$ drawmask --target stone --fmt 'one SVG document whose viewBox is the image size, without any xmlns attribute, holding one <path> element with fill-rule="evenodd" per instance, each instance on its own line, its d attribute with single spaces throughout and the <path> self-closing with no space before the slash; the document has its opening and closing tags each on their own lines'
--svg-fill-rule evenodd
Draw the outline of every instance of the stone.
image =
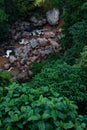
<svg viewBox="0 0 87 130">
<path fill-rule="evenodd" d="M 7 64 L 4 64 L 4 69 L 7 70 L 10 68 L 10 64 L 9 63 L 5 63 Z"/>
<path fill-rule="evenodd" d="M 25 30 L 22 34 L 22 37 L 27 38 L 31 37 L 30 36 L 30 33 L 26 31 Z"/>
<path fill-rule="evenodd" d="M 36 48 L 38 46 L 38 42 L 34 39 L 31 39 L 30 42 L 30 44 L 32 48 Z"/>
<path fill-rule="evenodd" d="M 32 77 L 33 73 L 30 69 L 28 72 L 30 77 Z"/>
<path fill-rule="evenodd" d="M 29 81 L 29 77 L 27 72 L 19 72 L 21 73 L 17 74 L 16 79 L 18 82 L 23 83 L 24 82 Z"/>
<path fill-rule="evenodd" d="M 59 46 L 59 44 L 55 41 L 51 39 L 49 39 L 50 45 L 51 45 L 55 48 L 58 48 Z"/>
<path fill-rule="evenodd" d="M 50 54 L 52 52 L 49 50 L 40 50 L 40 53 L 42 57 L 43 57 Z"/>
<path fill-rule="evenodd" d="M 30 19 L 30 22 L 37 23 L 38 23 L 38 19 L 34 16 L 33 15 Z"/>
<path fill-rule="evenodd" d="M 39 43 L 41 47 L 45 47 L 47 45 L 48 41 L 46 38 L 37 38 L 37 40 Z"/>
<path fill-rule="evenodd" d="M 25 38 L 21 39 L 21 42 L 19 42 L 20 45 L 24 44 L 25 45 L 29 43 L 29 40 Z"/>
<path fill-rule="evenodd" d="M 36 62 L 35 61 L 37 58 L 37 56 L 33 56 L 28 59 L 32 62 Z"/>
<path fill-rule="evenodd" d="M 46 14 L 47 21 L 50 25 L 54 25 L 58 24 L 59 16 L 60 12 L 59 14 L 59 10 L 54 8 L 55 9 L 49 10 Z"/>
<path fill-rule="evenodd" d="M 55 33 L 51 32 L 44 32 L 44 37 L 47 38 L 54 38 L 55 37 Z"/>
<path fill-rule="evenodd" d="M 14 63 L 16 61 L 16 57 L 12 55 L 9 57 L 9 62 L 12 63 Z"/>
</svg>

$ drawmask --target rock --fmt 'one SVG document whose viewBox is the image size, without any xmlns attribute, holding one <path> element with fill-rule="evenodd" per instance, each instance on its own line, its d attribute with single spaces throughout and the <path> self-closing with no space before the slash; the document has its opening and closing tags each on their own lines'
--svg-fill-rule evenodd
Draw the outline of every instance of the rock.
<svg viewBox="0 0 87 130">
<path fill-rule="evenodd" d="M 60 29 L 57 31 L 61 33 L 62 32 L 62 28 L 58 28 Z"/>
<path fill-rule="evenodd" d="M 24 58 L 20 60 L 20 64 L 23 65 L 25 64 L 25 59 Z"/>
<path fill-rule="evenodd" d="M 45 51 L 41 50 L 40 49 L 40 53 L 42 57 L 43 57 L 50 54 L 52 52 L 49 50 L 43 50 Z"/>
<path fill-rule="evenodd" d="M 34 16 L 33 15 L 30 19 L 30 22 L 37 23 L 38 23 L 38 19 Z"/>
<path fill-rule="evenodd" d="M 30 57 L 29 59 L 31 62 L 35 62 L 35 61 L 37 58 L 37 56 L 32 56 L 34 57 Z"/>
<path fill-rule="evenodd" d="M 47 21 L 50 25 L 56 25 L 58 23 L 59 17 L 59 10 L 58 10 L 54 8 L 55 9 L 50 10 L 46 13 Z"/>
<path fill-rule="evenodd" d="M 44 37 L 47 38 L 51 38 L 55 37 L 55 33 L 51 32 L 44 32 Z"/>
<path fill-rule="evenodd" d="M 16 57 L 12 55 L 9 57 L 9 62 L 12 63 L 14 63 L 16 61 Z"/>
<path fill-rule="evenodd" d="M 29 81 L 29 77 L 27 72 L 21 72 L 16 76 L 16 80 L 21 83 L 28 81 Z"/>
<path fill-rule="evenodd" d="M 37 38 L 37 40 L 40 44 L 41 47 L 45 47 L 47 45 L 48 41 L 46 38 Z"/>
<path fill-rule="evenodd" d="M 25 38 L 20 40 L 22 41 L 20 42 L 18 43 L 20 44 L 24 44 L 25 45 L 29 43 L 29 40 Z"/>
<path fill-rule="evenodd" d="M 25 31 L 22 33 L 22 37 L 25 38 L 29 38 L 31 34 L 29 32 Z"/>
<path fill-rule="evenodd" d="M 4 69 L 7 70 L 10 68 L 10 64 L 9 63 L 5 63 L 7 64 L 4 64 Z"/>
<path fill-rule="evenodd" d="M 30 44 L 32 48 L 36 48 L 38 46 L 38 42 L 34 39 L 32 39 L 31 41 L 30 39 Z"/>
<path fill-rule="evenodd" d="M 28 72 L 30 77 L 32 77 L 33 73 L 30 69 Z"/>
<path fill-rule="evenodd" d="M 50 45 L 51 45 L 55 48 L 58 48 L 59 46 L 59 44 L 55 41 L 51 39 L 49 39 Z"/>
</svg>

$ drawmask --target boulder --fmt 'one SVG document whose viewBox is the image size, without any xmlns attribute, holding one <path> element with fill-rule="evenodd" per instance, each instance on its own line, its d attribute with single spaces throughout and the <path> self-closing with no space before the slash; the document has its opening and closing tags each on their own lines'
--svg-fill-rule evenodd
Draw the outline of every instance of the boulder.
<svg viewBox="0 0 87 130">
<path fill-rule="evenodd" d="M 38 46 L 38 42 L 34 39 L 31 39 L 30 42 L 30 44 L 32 48 L 36 48 Z"/>
<path fill-rule="evenodd" d="M 46 14 L 47 22 L 51 25 L 56 25 L 58 22 L 59 18 L 59 14 L 60 14 L 58 9 L 57 9 L 53 8 L 55 9 L 49 10 Z"/>
<path fill-rule="evenodd" d="M 55 41 L 51 39 L 49 39 L 50 46 L 51 44 L 54 48 L 58 48 L 59 46 L 59 44 Z"/>
<path fill-rule="evenodd" d="M 38 23 L 38 19 L 34 16 L 33 15 L 30 19 L 30 22 L 34 23 Z"/>
<path fill-rule="evenodd" d="M 39 43 L 41 47 L 45 47 L 47 45 L 48 41 L 46 38 L 37 38 L 37 40 Z"/>
<path fill-rule="evenodd" d="M 21 72 L 16 76 L 16 80 L 21 83 L 25 82 L 30 80 L 30 79 L 27 72 Z"/>
<path fill-rule="evenodd" d="M 10 68 L 10 64 L 9 63 L 5 63 L 7 64 L 4 64 L 4 69 L 7 70 Z"/>
<path fill-rule="evenodd" d="M 12 63 L 14 63 L 16 61 L 16 57 L 12 55 L 9 57 L 9 62 Z"/>
</svg>

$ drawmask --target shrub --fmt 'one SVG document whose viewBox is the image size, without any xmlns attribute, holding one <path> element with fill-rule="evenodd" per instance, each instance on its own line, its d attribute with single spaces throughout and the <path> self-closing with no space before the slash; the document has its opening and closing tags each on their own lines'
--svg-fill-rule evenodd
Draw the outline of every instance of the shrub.
<svg viewBox="0 0 87 130">
<path fill-rule="evenodd" d="M 85 70 L 87 73 L 87 47 L 86 45 L 83 49 L 83 53 L 82 51 L 81 55 L 79 59 L 77 59 L 76 65 L 75 63 L 74 67 L 81 68 Z"/>
<path fill-rule="evenodd" d="M 6 37 L 6 34 L 8 30 L 8 18 L 5 12 L 3 11 L 5 10 L 0 9 L 0 39 Z"/>
<path fill-rule="evenodd" d="M 62 17 L 64 20 L 63 30 L 64 36 L 61 40 L 61 45 L 66 52 L 65 55 L 67 63 L 71 63 L 70 64 L 72 63 L 70 62 L 75 63 L 75 60 L 78 56 L 79 58 L 80 53 L 82 50 L 84 45 L 86 45 L 87 33 L 87 14 L 86 16 L 87 8 L 87 2 L 85 0 L 81 1 L 83 0 L 68 0 L 66 1 L 62 0 L 63 3 L 64 1 L 63 7 L 64 9 Z"/>
<path fill-rule="evenodd" d="M 31 14 L 31 10 L 35 8 L 34 3 L 35 0 L 25 0 L 27 1 L 23 0 L 16 0 L 16 3 L 19 11 L 19 15 L 23 17 L 27 17 L 26 16 Z"/>
<path fill-rule="evenodd" d="M 81 130 L 85 130 L 86 124 L 82 122 L 82 116 L 79 116 L 77 112 L 76 113 L 77 106 L 73 104 L 73 102 L 68 100 L 68 99 L 63 97 L 59 97 L 59 95 L 50 88 L 48 87 L 42 87 L 33 89 L 25 84 L 20 86 L 20 85 L 14 83 L 8 87 L 5 87 L 6 91 L 6 95 L 2 97 L 0 97 L 0 130 L 13 130 L 11 129 L 18 130 L 41 130 Z"/>
<path fill-rule="evenodd" d="M 0 71 L 0 87 L 8 86 L 11 82 L 11 76 L 8 72 L 4 72 Z"/>
<path fill-rule="evenodd" d="M 70 46 L 70 49 L 67 50 L 65 54 L 65 58 L 68 63 L 70 63 L 71 59 L 75 58 L 73 59 L 75 59 L 79 57 L 80 53 L 85 45 L 86 45 L 87 31 L 87 23 L 84 21 L 80 22 L 79 22 L 75 24 L 68 29 L 71 37 L 72 37 L 72 42 L 68 44 L 70 44 L 68 47 Z"/>
<path fill-rule="evenodd" d="M 9 23 L 11 24 L 17 20 L 19 15 L 19 10 L 18 9 L 16 0 L 9 0 L 11 1 L 7 0 L 4 0 L 4 9 L 7 15 L 8 15 Z"/>
<path fill-rule="evenodd" d="M 86 101 L 87 103 L 87 84 L 86 79 L 87 81 L 87 76 L 86 72 L 85 72 L 78 68 L 74 68 L 71 66 L 63 62 L 57 60 L 56 62 L 52 61 L 50 62 L 46 65 L 45 65 L 40 74 L 36 75 L 32 82 L 32 87 L 38 87 L 36 88 L 43 86 L 41 87 L 47 86 L 52 88 L 56 91 L 62 96 L 63 96 L 63 95 L 67 97 L 71 100 L 74 100 L 79 106 L 79 110 L 83 111 L 83 110 L 80 104 L 83 104 L 85 113 L 86 111 L 87 105 Z"/>
</svg>

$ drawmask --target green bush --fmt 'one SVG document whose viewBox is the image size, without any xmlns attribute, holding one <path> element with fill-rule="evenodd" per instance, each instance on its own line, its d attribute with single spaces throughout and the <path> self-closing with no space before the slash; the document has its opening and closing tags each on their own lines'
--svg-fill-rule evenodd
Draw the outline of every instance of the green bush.
<svg viewBox="0 0 87 130">
<path fill-rule="evenodd" d="M 6 34 L 8 30 L 8 18 L 5 12 L 3 11 L 5 10 L 0 9 L 0 39 L 6 37 Z"/>
<path fill-rule="evenodd" d="M 86 45 L 83 49 L 83 52 L 81 54 L 80 58 L 79 58 L 74 66 L 74 67 L 81 68 L 85 70 L 87 73 L 87 47 Z"/>
<path fill-rule="evenodd" d="M 35 8 L 34 3 L 35 0 L 25 0 L 27 1 L 23 0 L 16 0 L 16 3 L 19 11 L 19 15 L 23 17 L 26 17 L 28 14 L 28 16 L 32 13 L 31 10 Z"/>
<path fill-rule="evenodd" d="M 87 36 L 87 23 L 84 21 L 80 22 L 79 22 L 70 27 L 68 30 L 72 38 L 72 41 L 69 46 L 70 46 L 70 49 L 67 50 L 65 54 L 65 58 L 68 63 L 69 63 L 72 61 L 70 60 L 74 58 L 75 59 L 79 57 L 80 53 L 81 52 L 83 48 L 86 44 L 87 40 L 86 42 Z"/>
<path fill-rule="evenodd" d="M 4 72 L 0 71 L 0 87 L 8 86 L 11 82 L 11 76 L 8 72 Z"/>
<path fill-rule="evenodd" d="M 20 86 L 20 85 L 14 83 L 15 84 L 11 84 L 9 87 L 5 87 L 6 91 L 6 92 L 5 96 L 0 97 L 0 130 L 29 130 L 27 129 L 32 130 L 85 130 L 86 125 L 82 122 L 82 118 L 84 117 L 78 115 L 77 111 L 76 113 L 77 106 L 73 104 L 73 102 L 64 97 L 59 97 L 59 94 L 58 94 L 49 87 L 42 87 L 33 89 L 25 84 Z"/>
<path fill-rule="evenodd" d="M 86 45 L 87 33 L 87 14 L 86 16 L 87 8 L 87 2 L 85 0 L 81 1 L 83 0 L 68 0 L 66 1 L 62 0 L 63 3 L 64 1 L 63 7 L 64 9 L 62 17 L 63 17 L 64 21 L 63 30 L 64 36 L 61 41 L 61 45 L 66 52 L 65 55 L 67 63 L 69 63 L 71 64 L 72 61 L 72 64 L 75 63 L 75 60 L 78 56 L 79 58 L 80 53 L 82 50 L 84 45 Z"/>
<path fill-rule="evenodd" d="M 85 72 L 78 68 L 74 68 L 71 66 L 63 62 L 57 60 L 56 62 L 52 61 L 50 62 L 46 65 L 45 65 L 40 74 L 36 75 L 32 82 L 32 87 L 38 87 L 36 88 L 43 86 L 41 87 L 47 86 L 52 88 L 56 91 L 62 96 L 63 96 L 63 95 L 67 97 L 71 100 L 74 100 L 79 106 L 79 110 L 84 113 L 85 110 L 86 113 L 87 105 L 87 81 L 86 83 L 87 79 L 87 75 L 86 72 Z M 82 106 L 79 104 L 83 104 L 84 108 L 84 109 L 83 111 Z"/>
</svg>

